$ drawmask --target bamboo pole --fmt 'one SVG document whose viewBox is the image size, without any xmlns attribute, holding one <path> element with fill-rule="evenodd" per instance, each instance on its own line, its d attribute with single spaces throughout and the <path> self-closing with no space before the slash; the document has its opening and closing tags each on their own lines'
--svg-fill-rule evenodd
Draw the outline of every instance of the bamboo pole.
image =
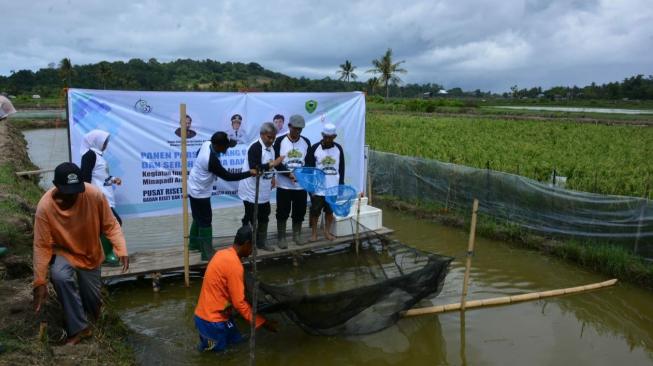
<svg viewBox="0 0 653 366">
<path fill-rule="evenodd" d="M 461 310 L 464 311 L 466 307 L 466 298 L 468 290 L 469 276 L 471 268 L 471 263 L 474 252 L 475 238 L 475 234 L 477 218 L 477 214 L 479 203 L 478 199 L 474 199 L 473 203 L 472 214 L 472 218 L 470 227 L 470 231 L 466 261 L 466 265 L 463 282 L 463 287 L 461 299 Z"/>
<path fill-rule="evenodd" d="M 255 366 L 256 362 L 256 357 L 255 353 L 256 345 L 256 325 L 258 294 L 257 264 L 258 246 L 257 238 L 258 228 L 258 210 L 260 187 L 260 181 L 262 174 L 260 167 L 256 167 L 257 171 L 255 183 L 255 200 L 251 221 L 252 219 L 252 253 L 251 257 L 253 282 L 252 287 L 252 298 L 250 328 L 249 351 L 249 366 Z"/>
<path fill-rule="evenodd" d="M 14 173 L 18 176 L 30 175 L 34 175 L 44 173 L 54 172 L 54 169 L 39 169 L 41 170 L 22 171 L 21 171 Z"/>
<path fill-rule="evenodd" d="M 186 288 L 190 286 L 189 267 L 189 229 L 188 208 L 187 177 L 187 140 L 186 111 L 186 104 L 182 103 L 179 108 L 181 135 L 181 152 L 182 156 L 181 158 L 182 170 L 182 197 L 183 219 L 183 228 L 184 262 L 184 279 Z"/>
<path fill-rule="evenodd" d="M 577 294 L 603 288 L 612 286 L 617 283 L 617 279 L 613 279 L 602 282 L 586 285 L 554 290 L 522 294 L 509 296 L 469 301 L 465 304 L 467 309 L 511 304 L 515 303 L 571 294 Z M 406 311 L 401 315 L 404 317 L 432 314 L 454 311 L 462 309 L 462 303 L 455 303 L 451 304 L 411 309 Z"/>
<path fill-rule="evenodd" d="M 360 213 L 361 203 L 362 193 L 358 195 L 358 201 L 356 219 L 356 229 L 355 234 L 356 250 L 356 254 L 360 253 L 359 252 L 360 242 L 360 235 L 359 237 L 360 229 Z"/>
</svg>

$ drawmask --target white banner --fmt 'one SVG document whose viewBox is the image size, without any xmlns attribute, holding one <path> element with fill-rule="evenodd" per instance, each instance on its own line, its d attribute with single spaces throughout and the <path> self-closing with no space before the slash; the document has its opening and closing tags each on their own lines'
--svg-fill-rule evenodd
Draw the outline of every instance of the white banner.
<svg viewBox="0 0 653 366">
<path fill-rule="evenodd" d="M 179 135 L 179 104 L 185 102 L 191 126 L 187 146 L 189 172 L 194 161 L 197 149 L 217 131 L 233 132 L 231 118 L 235 113 L 243 117 L 238 136 L 243 136 L 242 143 L 231 149 L 221 159 L 223 166 L 230 171 L 240 171 L 250 143 L 258 139 L 260 124 L 272 121 L 274 116 L 281 113 L 285 118 L 283 133 L 287 132 L 287 124 L 291 115 L 300 114 L 306 119 L 306 126 L 302 132 L 313 144 L 320 141 L 323 123 L 333 123 L 338 128 L 336 142 L 342 145 L 345 155 L 346 169 L 345 184 L 355 187 L 360 193 L 364 187 L 365 98 L 362 92 L 344 93 L 231 93 L 115 91 L 70 89 L 68 94 L 70 146 L 73 162 L 80 164 L 82 137 L 91 130 L 98 129 L 111 133 L 110 141 L 104 155 L 111 175 L 122 179 L 122 186 L 113 186 L 117 212 L 124 217 L 136 217 L 157 216 L 181 212 L 181 139 Z M 241 204 L 236 194 L 238 183 L 217 180 L 212 203 L 214 208 Z"/>
</svg>

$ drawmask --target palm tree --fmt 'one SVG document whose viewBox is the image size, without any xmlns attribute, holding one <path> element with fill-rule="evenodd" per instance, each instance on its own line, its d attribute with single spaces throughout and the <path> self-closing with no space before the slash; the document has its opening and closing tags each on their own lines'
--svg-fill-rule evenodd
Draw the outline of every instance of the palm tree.
<svg viewBox="0 0 653 366">
<path fill-rule="evenodd" d="M 405 74 L 407 71 L 399 66 L 406 61 L 400 61 L 396 63 L 393 63 L 392 56 L 392 49 L 388 48 L 388 49 L 382 58 L 373 60 L 372 61 L 374 68 L 367 71 L 376 74 L 380 74 L 379 80 L 384 84 L 386 91 L 386 100 L 389 96 L 389 83 L 396 84 L 401 82 L 401 79 L 396 74 Z"/>
<path fill-rule="evenodd" d="M 70 87 L 71 85 L 71 78 L 73 74 L 74 70 L 73 71 L 73 66 L 69 58 L 65 58 L 60 61 L 59 66 L 59 73 L 62 78 L 64 82 L 65 87 Z"/>
<path fill-rule="evenodd" d="M 368 78 L 367 84 L 368 88 L 368 92 L 372 95 L 375 93 L 375 89 L 380 85 L 380 81 L 377 77 L 373 77 L 369 79 Z"/>
<path fill-rule="evenodd" d="M 356 68 L 357 67 L 352 65 L 351 61 L 347 60 L 346 59 L 345 63 L 340 65 L 340 69 L 336 73 L 340 75 L 339 80 L 344 80 L 347 82 L 349 82 L 351 78 L 353 80 L 357 79 L 357 75 L 353 72 Z"/>
<path fill-rule="evenodd" d="M 106 89 L 107 80 L 108 82 L 112 77 L 112 71 L 111 67 L 109 63 L 105 61 L 104 61 L 99 64 L 98 75 L 103 85 L 103 89 Z"/>
</svg>

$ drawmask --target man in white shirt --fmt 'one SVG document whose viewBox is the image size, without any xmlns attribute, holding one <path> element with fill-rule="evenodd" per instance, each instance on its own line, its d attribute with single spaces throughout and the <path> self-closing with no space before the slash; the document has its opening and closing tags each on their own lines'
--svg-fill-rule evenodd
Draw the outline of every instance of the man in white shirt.
<svg viewBox="0 0 653 366">
<path fill-rule="evenodd" d="M 295 182 L 293 174 L 288 174 L 280 174 L 276 177 L 277 201 L 276 215 L 278 239 L 278 246 L 283 249 L 287 248 L 286 233 L 286 222 L 292 210 L 292 224 L 293 240 L 296 245 L 302 245 L 300 237 L 302 224 L 306 213 L 307 203 L 307 193 L 300 185 Z M 304 167 L 307 153 L 311 146 L 310 140 L 300 134 L 305 125 L 305 119 L 300 115 L 292 115 L 289 120 L 289 133 L 277 138 L 274 145 L 275 157 L 286 156 L 279 168 L 282 172 Z"/>
<path fill-rule="evenodd" d="M 307 153 L 306 162 L 306 167 L 315 167 L 324 171 L 326 180 L 325 184 L 325 188 L 329 188 L 335 186 L 344 184 L 345 170 L 345 163 L 344 152 L 341 146 L 334 141 L 337 135 L 335 125 L 328 123 L 323 126 L 322 136 L 322 140 L 311 147 Z M 317 241 L 317 223 L 322 211 L 325 213 L 325 220 L 324 235 L 326 239 L 333 240 L 336 238 L 330 233 L 332 225 L 335 221 L 335 217 L 331 208 L 325 200 L 325 192 L 323 191 L 317 191 L 311 196 L 310 221 L 312 232 L 311 241 Z"/>
<path fill-rule="evenodd" d="M 267 230 L 271 208 L 269 203 L 270 199 L 271 191 L 274 187 L 274 173 L 270 171 L 280 164 L 284 157 L 283 155 L 275 159 L 275 155 L 272 146 L 275 140 L 277 130 L 273 123 L 266 122 L 261 125 L 259 139 L 249 146 L 247 156 L 243 166 L 243 172 L 255 168 L 261 175 L 259 184 L 258 205 L 258 222 L 256 236 L 257 234 L 257 248 L 274 252 L 275 248 L 267 244 Z M 253 225 L 254 211 L 256 196 L 256 177 L 250 177 L 239 182 L 238 195 L 243 201 L 245 212 L 242 222 L 243 226 L 248 225 Z"/>
<path fill-rule="evenodd" d="M 204 142 L 198 152 L 189 176 L 187 185 L 190 204 L 193 221 L 190 229 L 189 246 L 190 250 L 201 250 L 202 260 L 209 261 L 214 253 L 212 245 L 212 211 L 210 199 L 212 195 L 214 183 L 217 177 L 227 181 L 238 181 L 256 175 L 256 169 L 247 169 L 239 173 L 231 173 L 223 167 L 220 161 L 220 155 L 226 153 L 227 149 L 236 145 L 235 140 L 230 140 L 225 132 L 219 131 L 212 135 L 211 140 Z"/>
</svg>

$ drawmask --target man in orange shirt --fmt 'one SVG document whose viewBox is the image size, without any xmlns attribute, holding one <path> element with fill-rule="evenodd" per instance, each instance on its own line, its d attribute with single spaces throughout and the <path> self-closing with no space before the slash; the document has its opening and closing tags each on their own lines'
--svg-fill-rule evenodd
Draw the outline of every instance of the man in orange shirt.
<svg viewBox="0 0 653 366">
<path fill-rule="evenodd" d="M 35 217 L 33 249 L 34 291 L 34 310 L 39 313 L 47 298 L 47 274 L 50 267 L 50 278 L 64 311 L 65 328 L 69 336 L 67 344 L 76 344 L 91 334 L 87 316 L 97 320 L 102 303 L 101 296 L 100 266 L 104 259 L 104 253 L 98 238 L 102 232 L 113 244 L 114 252 L 119 258 L 125 272 L 129 268 L 129 263 L 124 236 L 118 223 L 111 210 L 108 202 L 101 191 L 92 185 L 83 182 L 80 169 L 74 163 L 63 163 L 55 168 L 53 184 L 56 185 L 44 194 L 38 204 Z"/>
<path fill-rule="evenodd" d="M 250 256 L 252 249 L 252 229 L 248 226 L 243 226 L 238 231 L 235 237 L 234 244 L 230 247 L 216 252 L 210 261 L 206 270 L 194 318 L 195 324 L 199 332 L 200 342 L 199 351 L 223 351 L 229 346 L 241 342 L 243 339 L 233 320 L 233 312 L 234 308 L 245 319 L 251 323 L 251 305 L 245 300 L 244 269 L 240 259 Z M 262 326 L 268 330 L 276 332 L 277 328 L 276 323 L 257 315 L 256 320 L 256 328 Z"/>
</svg>

